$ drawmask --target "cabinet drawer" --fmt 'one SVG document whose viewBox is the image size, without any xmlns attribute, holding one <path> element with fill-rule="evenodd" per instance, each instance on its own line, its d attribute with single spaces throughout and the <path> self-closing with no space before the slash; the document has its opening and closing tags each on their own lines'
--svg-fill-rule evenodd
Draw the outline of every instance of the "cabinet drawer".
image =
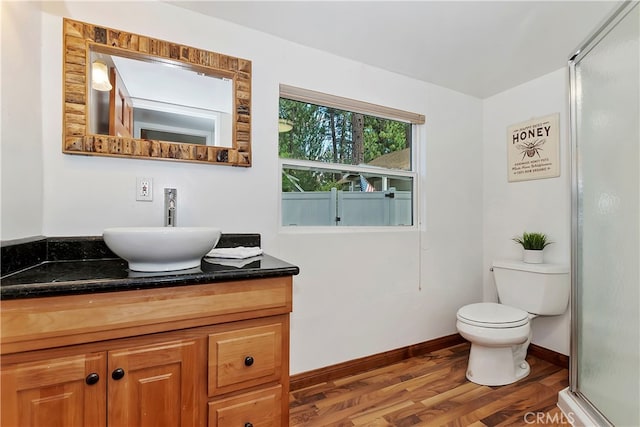
<svg viewBox="0 0 640 427">
<path fill-rule="evenodd" d="M 220 333 L 209 334 L 208 377 L 208 387 L 209 397 L 273 381 L 280 382 L 282 371 L 283 324 L 277 320 L 263 325 L 259 325 Z"/>
<path fill-rule="evenodd" d="M 209 402 L 208 427 L 234 427 L 250 425 L 254 427 L 281 427 L 281 409 L 282 387 L 278 385 L 270 388 L 230 398 Z"/>
</svg>

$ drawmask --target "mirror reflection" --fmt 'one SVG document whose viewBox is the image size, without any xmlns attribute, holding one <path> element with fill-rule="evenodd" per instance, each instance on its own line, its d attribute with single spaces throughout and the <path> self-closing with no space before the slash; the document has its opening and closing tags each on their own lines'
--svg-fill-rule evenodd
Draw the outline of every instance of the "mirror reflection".
<svg viewBox="0 0 640 427">
<path fill-rule="evenodd" d="M 232 147 L 233 117 L 233 81 L 229 78 L 217 76 L 175 65 L 150 60 L 134 59 L 90 50 L 91 76 L 89 133 L 95 134 L 213 146 Z"/>
</svg>

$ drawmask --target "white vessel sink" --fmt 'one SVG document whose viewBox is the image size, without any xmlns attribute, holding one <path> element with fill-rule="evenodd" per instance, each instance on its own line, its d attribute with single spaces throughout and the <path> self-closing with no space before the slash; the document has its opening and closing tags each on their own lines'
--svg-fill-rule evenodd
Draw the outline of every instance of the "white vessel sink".
<svg viewBox="0 0 640 427">
<path fill-rule="evenodd" d="M 113 227 L 104 230 L 103 237 L 106 244 L 114 253 L 128 262 L 130 270 L 135 271 L 148 272 L 171 271 L 199 267 L 202 259 L 217 243 L 221 234 L 221 230 L 213 227 Z"/>
</svg>

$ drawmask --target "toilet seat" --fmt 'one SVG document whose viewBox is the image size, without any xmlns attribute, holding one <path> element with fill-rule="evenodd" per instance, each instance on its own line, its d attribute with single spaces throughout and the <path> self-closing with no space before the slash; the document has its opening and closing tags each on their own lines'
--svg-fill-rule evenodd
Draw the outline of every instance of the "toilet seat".
<svg viewBox="0 0 640 427">
<path fill-rule="evenodd" d="M 497 329 L 518 327 L 525 325 L 529 322 L 529 313 L 523 310 L 505 305 L 496 303 L 477 303 L 467 305 L 459 309 L 457 313 L 457 318 L 460 322 L 479 327 Z"/>
</svg>

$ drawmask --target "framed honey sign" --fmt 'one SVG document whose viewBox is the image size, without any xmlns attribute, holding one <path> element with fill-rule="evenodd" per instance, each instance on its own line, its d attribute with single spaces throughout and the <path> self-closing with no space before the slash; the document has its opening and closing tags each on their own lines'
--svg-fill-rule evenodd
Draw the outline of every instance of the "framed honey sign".
<svg viewBox="0 0 640 427">
<path fill-rule="evenodd" d="M 508 182 L 513 182 L 556 177 L 560 176 L 559 151 L 559 113 L 554 114 L 520 123 L 510 126 L 507 130 L 508 176 Z"/>
</svg>

